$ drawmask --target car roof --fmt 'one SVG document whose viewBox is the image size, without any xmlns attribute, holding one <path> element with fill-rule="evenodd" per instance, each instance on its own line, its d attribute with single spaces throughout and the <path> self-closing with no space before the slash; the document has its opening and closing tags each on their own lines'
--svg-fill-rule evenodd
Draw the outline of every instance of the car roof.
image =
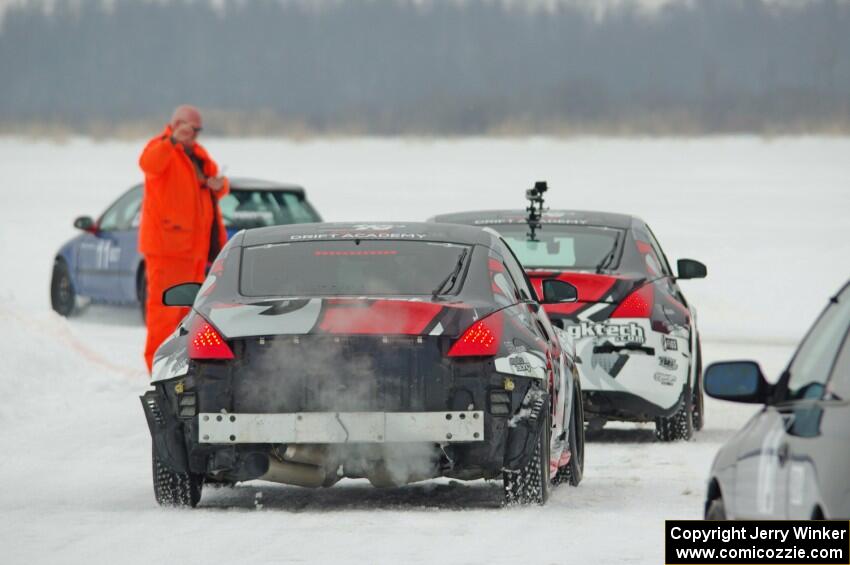
<svg viewBox="0 0 850 565">
<path fill-rule="evenodd" d="M 440 242 L 487 246 L 492 247 L 499 238 L 495 231 L 489 229 L 458 224 L 426 222 L 346 222 L 342 223 L 314 223 L 281 225 L 245 230 L 241 245 L 248 246 L 301 241 L 342 241 L 355 239 L 372 240 L 394 240 Z"/>
<path fill-rule="evenodd" d="M 283 183 L 272 181 L 242 177 L 228 177 L 232 189 L 241 190 L 280 191 L 292 192 L 304 194 L 304 188 L 300 185 L 289 183 Z"/>
<path fill-rule="evenodd" d="M 547 210 L 542 214 L 541 224 L 586 225 L 595 225 L 626 229 L 637 223 L 645 223 L 639 218 L 632 215 L 597 211 L 569 210 Z M 513 210 L 495 210 L 473 211 L 436 215 L 430 221 L 446 223 L 455 223 L 480 226 L 506 224 L 520 224 L 527 223 L 527 211 L 520 209 Z"/>
<path fill-rule="evenodd" d="M 243 177 L 227 177 L 230 182 L 231 189 L 236 190 L 280 191 L 297 193 L 303 195 L 305 191 L 304 187 L 296 184 L 272 181 Z M 143 182 L 133 186 L 130 190 L 139 190 L 143 188 Z"/>
</svg>

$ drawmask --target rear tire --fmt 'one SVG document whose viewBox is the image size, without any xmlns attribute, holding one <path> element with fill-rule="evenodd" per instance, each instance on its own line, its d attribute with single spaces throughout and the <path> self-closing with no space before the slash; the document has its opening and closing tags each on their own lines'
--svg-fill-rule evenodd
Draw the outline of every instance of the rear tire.
<svg viewBox="0 0 850 565">
<path fill-rule="evenodd" d="M 704 412 L 704 392 L 702 382 L 702 370 L 701 347 L 699 339 L 697 339 L 696 359 L 695 386 L 693 405 L 693 427 L 695 431 L 703 430 L 705 417 Z"/>
<path fill-rule="evenodd" d="M 584 452 L 585 436 L 583 406 L 580 392 L 577 390 L 574 396 L 573 405 L 571 411 L 570 427 L 568 435 L 568 443 L 571 456 L 568 464 L 559 468 L 558 472 L 553 482 L 557 485 L 566 483 L 572 486 L 578 486 L 583 477 L 584 461 Z"/>
<path fill-rule="evenodd" d="M 503 471 L 504 501 L 506 505 L 524 505 L 533 504 L 544 505 L 548 500 L 551 490 L 551 481 L 549 471 L 551 422 L 548 407 L 545 408 L 546 418 L 539 433 L 531 456 L 525 466 L 518 471 L 511 472 Z"/>
<path fill-rule="evenodd" d="M 178 473 L 174 471 L 158 458 L 155 448 L 152 448 L 152 462 L 153 482 L 155 498 L 158 504 L 165 507 L 195 507 L 201 498 L 203 483 L 203 476 L 190 473 Z"/>
<path fill-rule="evenodd" d="M 67 317 L 73 314 L 76 304 L 76 294 L 67 265 L 64 260 L 60 258 L 55 260 L 54 264 L 51 282 L 51 305 L 54 311 L 63 316 Z"/>
<path fill-rule="evenodd" d="M 726 520 L 725 507 L 722 498 L 718 497 L 710 502 L 706 510 L 705 515 L 705 520 Z"/>
<path fill-rule="evenodd" d="M 656 424 L 655 435 L 658 440 L 666 442 L 680 440 L 689 441 L 693 436 L 694 429 L 693 414 L 693 395 L 689 385 L 685 387 L 682 406 L 672 415 L 668 417 L 656 418 Z"/>
</svg>

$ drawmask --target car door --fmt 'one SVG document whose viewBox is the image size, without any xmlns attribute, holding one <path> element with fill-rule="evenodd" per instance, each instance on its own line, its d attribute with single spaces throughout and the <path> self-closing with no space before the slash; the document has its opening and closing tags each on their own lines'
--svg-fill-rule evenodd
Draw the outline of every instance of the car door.
<svg viewBox="0 0 850 565">
<path fill-rule="evenodd" d="M 558 430 L 562 430 L 567 416 L 562 395 L 567 394 L 566 375 L 560 364 L 561 356 L 561 345 L 545 311 L 534 298 L 536 295 L 531 281 L 510 247 L 504 240 L 500 239 L 503 245 L 504 263 L 511 277 L 519 290 L 521 304 L 524 309 L 524 317 L 528 321 L 529 329 L 541 340 L 548 352 L 551 371 L 550 391 L 552 395 L 553 420 Z"/>
<path fill-rule="evenodd" d="M 837 296 L 824 311 L 806 336 L 777 384 L 772 402 L 764 408 L 741 439 L 736 467 L 735 494 L 735 516 L 739 518 L 788 518 L 790 508 L 801 508 L 801 482 L 812 481 L 815 477 L 810 455 L 806 456 L 818 434 L 812 431 L 819 427 L 822 416 L 822 403 L 826 398 L 827 384 L 835 359 L 847 333 L 849 311 L 846 296 L 841 303 Z M 793 495 L 794 503 L 789 506 L 789 494 Z"/>
<path fill-rule="evenodd" d="M 101 300 L 123 302 L 134 298 L 136 269 L 138 262 L 137 242 L 138 218 L 142 195 L 141 185 L 137 185 L 125 193 L 108 208 L 97 222 L 97 231 L 93 234 L 87 234 L 86 240 L 81 243 L 78 267 L 78 275 L 83 282 L 86 295 Z"/>
<path fill-rule="evenodd" d="M 818 333 L 801 348 L 794 360 L 786 395 L 799 398 L 789 403 L 794 417 L 786 438 L 788 455 L 788 519 L 810 519 L 818 508 L 829 518 L 850 517 L 850 495 L 847 488 L 847 477 L 850 470 L 850 430 L 847 425 L 850 418 L 850 286 L 846 286 L 830 303 L 818 323 Z M 792 370 L 796 370 L 807 377 L 796 377 Z"/>
<path fill-rule="evenodd" d="M 650 227 L 645 224 L 647 240 L 653 252 L 647 255 L 647 262 L 648 266 L 655 260 L 663 278 L 656 286 L 661 292 L 662 301 L 661 310 L 667 324 L 681 327 L 690 332 L 690 311 L 686 300 L 677 282 L 668 260 Z"/>
</svg>

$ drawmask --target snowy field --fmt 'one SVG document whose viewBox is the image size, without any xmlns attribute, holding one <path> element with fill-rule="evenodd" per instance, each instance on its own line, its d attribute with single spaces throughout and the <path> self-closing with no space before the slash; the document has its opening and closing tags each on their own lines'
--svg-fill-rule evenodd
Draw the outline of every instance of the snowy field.
<svg viewBox="0 0 850 565">
<path fill-rule="evenodd" d="M 97 143 L 81 139 L 58 145 L 0 137 L 0 429 L 0 563 L 386 563 L 660 563 L 663 559 L 663 519 L 701 517 L 705 480 L 713 455 L 756 408 L 708 401 L 706 428 L 690 443 L 655 444 L 651 426 L 622 425 L 605 429 L 587 445 L 585 480 L 578 488 L 559 487 L 545 508 L 499 509 L 500 484 L 435 482 L 379 491 L 360 481 L 347 481 L 322 492 L 255 481 L 231 490 L 205 491 L 199 510 L 162 510 L 155 505 L 150 484 L 150 441 L 138 397 L 147 386 L 142 354 L 144 331 L 136 309 L 91 305 L 69 321 L 51 313 L 47 291 L 52 259 L 60 244 L 75 234 L 71 223 L 77 215 L 97 215 L 123 190 L 141 178 L 135 162 L 144 141 Z M 431 141 L 346 140 L 300 143 L 272 140 L 204 140 L 208 149 L 229 174 L 300 182 L 326 220 L 420 220 L 437 213 L 467 209 L 524 207 L 523 191 L 537 179 L 550 181 L 549 206 L 634 213 L 649 221 L 671 260 L 687 256 L 707 263 L 710 278 L 680 283 L 698 309 L 706 360 L 755 357 L 769 375 L 777 375 L 829 295 L 850 276 L 850 139 L 784 139 L 718 138 L 707 140 L 495 140 Z"/>
</svg>

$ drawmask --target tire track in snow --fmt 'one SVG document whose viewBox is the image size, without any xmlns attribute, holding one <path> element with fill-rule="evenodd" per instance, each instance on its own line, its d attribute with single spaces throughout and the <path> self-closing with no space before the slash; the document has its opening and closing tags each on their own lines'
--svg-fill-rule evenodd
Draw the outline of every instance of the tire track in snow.
<svg viewBox="0 0 850 565">
<path fill-rule="evenodd" d="M 136 379 L 147 376 L 144 372 L 132 369 L 113 363 L 80 341 L 72 332 L 66 323 L 57 324 L 55 320 L 39 320 L 35 318 L 25 316 L 1 303 L 0 305 L 0 319 L 10 319 L 35 332 L 46 334 L 56 338 L 87 361 L 96 366 L 120 375 L 126 378 Z"/>
</svg>

